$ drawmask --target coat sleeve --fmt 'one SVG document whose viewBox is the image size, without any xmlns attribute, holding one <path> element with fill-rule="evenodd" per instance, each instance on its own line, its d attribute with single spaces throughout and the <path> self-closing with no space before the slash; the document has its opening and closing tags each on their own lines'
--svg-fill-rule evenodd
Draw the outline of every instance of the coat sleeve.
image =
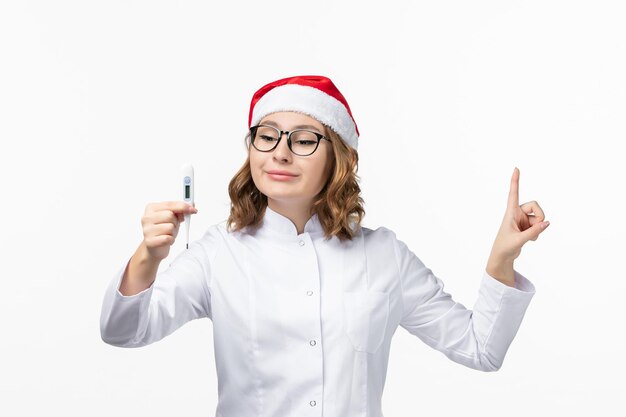
<svg viewBox="0 0 626 417">
<path fill-rule="evenodd" d="M 472 310 L 453 300 L 449 294 L 444 291 L 444 284 L 414 253 L 410 251 L 405 243 L 394 237 L 394 244 L 399 269 L 402 291 L 403 311 L 400 326 L 452 360 L 467 367 L 483 371 L 498 371 L 502 365 L 507 351 L 519 328 L 526 310 L 535 292 L 535 286 L 518 272 L 514 270 L 515 288 L 507 286 L 494 278 L 484 270 L 478 293 L 478 297 Z"/>
<path fill-rule="evenodd" d="M 210 292 L 209 287 L 211 273 L 207 252 L 199 240 L 189 244 L 189 248 L 182 251 L 172 262 L 166 270 L 158 272 L 155 280 L 150 287 L 137 294 L 125 297 L 119 290 L 124 273 L 130 260 L 123 264 L 110 282 L 105 292 L 102 304 L 100 322 L 101 337 L 105 343 L 120 347 L 141 347 L 157 341 L 170 334 L 189 321 L 205 317 L 211 318 Z"/>
</svg>

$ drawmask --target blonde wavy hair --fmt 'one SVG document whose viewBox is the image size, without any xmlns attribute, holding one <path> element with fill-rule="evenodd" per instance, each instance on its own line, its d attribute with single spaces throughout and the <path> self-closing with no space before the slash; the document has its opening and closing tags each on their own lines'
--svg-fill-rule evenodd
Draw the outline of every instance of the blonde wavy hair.
<svg viewBox="0 0 626 417">
<path fill-rule="evenodd" d="M 325 125 L 325 136 L 331 140 L 333 152 L 335 157 L 332 173 L 324 186 L 313 202 L 310 215 L 317 214 L 327 240 L 335 236 L 341 241 L 350 240 L 355 236 L 365 213 L 363 200 L 360 194 L 359 178 L 357 174 L 358 168 L 358 154 L 356 150 L 345 143 L 338 134 Z M 260 192 L 254 183 L 251 175 L 249 153 L 243 165 L 231 180 L 228 189 L 231 202 L 230 214 L 227 221 L 227 231 L 238 231 L 247 227 L 254 228 L 259 226 L 263 217 L 268 204 L 266 196 Z M 250 150 L 250 132 L 245 136 L 245 146 Z"/>
</svg>

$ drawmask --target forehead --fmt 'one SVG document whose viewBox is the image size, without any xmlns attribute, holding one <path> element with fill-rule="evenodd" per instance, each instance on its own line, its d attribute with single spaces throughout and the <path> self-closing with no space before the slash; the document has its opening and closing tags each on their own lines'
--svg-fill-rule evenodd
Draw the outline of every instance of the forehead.
<svg viewBox="0 0 626 417">
<path fill-rule="evenodd" d="M 296 112 L 276 112 L 266 116 L 261 119 L 260 123 L 272 125 L 287 130 L 298 128 L 307 128 L 317 130 L 323 133 L 324 129 L 324 125 L 315 119 L 307 115 Z"/>
</svg>

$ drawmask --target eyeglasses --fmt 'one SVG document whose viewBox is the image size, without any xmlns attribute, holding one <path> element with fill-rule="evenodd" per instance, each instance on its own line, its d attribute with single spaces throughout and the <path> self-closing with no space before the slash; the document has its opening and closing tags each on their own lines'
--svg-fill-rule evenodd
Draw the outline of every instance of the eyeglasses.
<svg viewBox="0 0 626 417">
<path fill-rule="evenodd" d="M 266 125 L 258 125 L 250 128 L 251 142 L 255 149 L 262 152 L 269 152 L 275 149 L 282 138 L 282 134 L 287 134 L 287 141 L 289 149 L 295 154 L 301 156 L 308 156 L 315 152 L 319 145 L 322 139 L 331 140 L 319 133 L 303 129 L 297 129 L 290 131 L 283 131 L 275 127 Z"/>
</svg>

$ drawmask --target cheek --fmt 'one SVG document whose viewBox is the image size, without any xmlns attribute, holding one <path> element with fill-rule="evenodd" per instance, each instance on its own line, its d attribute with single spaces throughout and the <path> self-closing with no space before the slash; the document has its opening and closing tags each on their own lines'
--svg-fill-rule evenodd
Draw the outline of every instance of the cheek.
<svg viewBox="0 0 626 417">
<path fill-rule="evenodd" d="M 266 187 L 270 184 L 269 180 L 264 176 L 263 169 L 265 162 L 264 156 L 254 152 L 250 154 L 250 160 L 249 165 L 251 173 L 252 180 L 255 185 L 259 190 L 264 191 Z"/>
<path fill-rule="evenodd" d="M 251 171 L 255 176 L 258 173 L 262 165 L 262 160 L 259 156 L 254 153 L 251 153 L 250 156 L 250 163 L 249 161 Z"/>
<path fill-rule="evenodd" d="M 317 187 L 321 187 L 325 184 L 329 177 L 330 171 L 332 165 L 327 162 L 321 161 L 315 167 L 315 172 L 318 172 L 317 176 L 315 180 Z"/>
<path fill-rule="evenodd" d="M 258 179 L 259 165 L 259 164 L 255 157 L 251 155 L 250 154 L 249 166 L 250 170 L 253 181 L 256 183 Z"/>
</svg>

